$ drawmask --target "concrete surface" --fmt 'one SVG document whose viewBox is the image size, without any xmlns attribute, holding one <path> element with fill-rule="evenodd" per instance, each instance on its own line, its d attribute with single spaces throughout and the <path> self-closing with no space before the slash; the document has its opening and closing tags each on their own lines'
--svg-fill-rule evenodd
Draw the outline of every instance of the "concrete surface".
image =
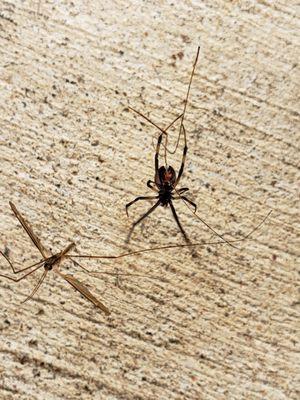
<svg viewBox="0 0 300 400">
<path fill-rule="evenodd" d="M 90 270 L 113 272 L 135 272 L 149 277 L 99 275 L 99 279 L 90 277 L 66 262 L 63 267 L 87 285 L 112 311 L 108 318 L 85 300 L 57 275 L 51 273 L 33 300 L 21 304 L 36 282 L 38 275 L 18 284 L 0 278 L 0 399 L 297 399 L 299 363 L 297 256 L 299 248 L 299 149 L 299 108 L 299 5 L 294 1 L 100 1 L 41 1 L 38 11 L 38 1 L 5 1 L 0 3 L 0 93 L 1 177 L 0 218 L 1 246 L 15 262 L 28 264 L 40 258 L 11 212 L 7 201 L 12 200 L 30 222 L 45 245 L 57 252 L 74 240 L 78 253 L 117 254 L 125 249 L 137 249 L 162 244 L 183 242 L 168 209 L 160 208 L 135 231 L 128 246 L 125 241 L 131 223 L 151 206 L 146 202 L 133 206 L 128 220 L 123 206 L 136 196 L 151 194 L 145 183 L 153 177 L 153 144 L 158 132 L 126 109 L 131 104 L 165 127 L 181 110 L 197 45 L 202 46 L 186 117 L 189 151 L 181 187 L 190 187 L 190 196 L 199 206 L 199 215 L 220 232 L 230 232 L 235 237 L 247 233 L 271 208 L 274 213 L 253 239 L 241 244 L 239 251 L 226 246 L 205 246 L 194 256 L 186 249 L 163 251 L 112 261 L 81 261 Z M 175 206 L 192 241 L 210 240 L 211 234 L 179 200 Z M 180 162 L 180 150 L 169 162 L 177 169 Z M 177 136 L 175 130 L 169 134 L 172 147 Z M 9 268 L 2 258 L 1 271 L 9 273 Z"/>
</svg>

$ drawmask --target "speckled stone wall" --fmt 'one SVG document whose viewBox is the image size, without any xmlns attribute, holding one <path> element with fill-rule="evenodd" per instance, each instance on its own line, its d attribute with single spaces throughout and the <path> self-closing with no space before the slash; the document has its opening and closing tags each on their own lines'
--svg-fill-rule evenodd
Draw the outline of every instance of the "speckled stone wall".
<svg viewBox="0 0 300 400">
<path fill-rule="evenodd" d="M 159 208 L 135 230 L 129 245 L 125 242 L 131 223 L 150 207 L 150 202 L 140 202 L 131 208 L 127 219 L 124 205 L 139 195 L 153 195 L 146 183 L 153 175 L 156 130 L 127 109 L 134 106 L 165 128 L 181 111 L 198 44 L 201 50 L 186 115 L 188 150 L 186 166 L 180 186 L 190 188 L 189 197 L 198 204 L 198 214 L 217 231 L 239 237 L 245 234 L 272 209 L 272 215 L 251 240 L 240 243 L 237 250 L 226 245 L 199 247 L 196 255 L 185 249 L 170 249 L 109 261 L 80 261 L 86 267 L 93 271 L 119 273 L 116 277 L 101 273 L 95 279 L 66 261 L 60 268 L 83 281 L 112 312 L 108 318 L 85 300 L 55 273 L 50 273 L 35 297 L 27 303 L 21 304 L 36 282 L 40 273 L 16 284 L 0 277 L 0 399 L 86 399 L 273 399 L 298 399 L 296 373 L 299 366 L 296 318 L 300 315 L 296 288 L 299 235 L 299 149 L 299 100 L 299 5 L 294 1 L 94 1 L 0 1 L 0 190 L 0 246 L 20 268 L 40 258 L 11 212 L 8 201 L 13 201 L 32 225 L 46 247 L 56 253 L 74 240 L 78 253 L 111 255 L 152 246 L 183 242 L 169 209 Z M 215 240 L 213 234 L 179 201 L 175 201 L 178 214 L 192 241 Z M 179 152 L 169 158 L 170 164 L 179 169 L 182 144 Z M 3 257 L 0 262 L 1 272 L 11 274 Z M 178 126 L 170 134 L 170 146 L 174 147 Z M 143 276 L 120 275 L 129 272 Z"/>
</svg>

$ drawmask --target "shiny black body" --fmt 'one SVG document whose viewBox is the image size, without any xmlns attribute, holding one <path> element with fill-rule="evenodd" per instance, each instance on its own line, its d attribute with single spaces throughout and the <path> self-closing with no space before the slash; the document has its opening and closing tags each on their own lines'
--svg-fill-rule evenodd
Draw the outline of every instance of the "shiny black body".
<svg viewBox="0 0 300 400">
<path fill-rule="evenodd" d="M 169 166 L 159 166 L 159 152 L 163 136 L 163 132 L 159 135 L 156 148 L 155 159 L 155 174 L 154 181 L 149 180 L 147 183 L 148 187 L 158 194 L 155 196 L 140 196 L 135 199 L 126 205 L 126 212 L 128 216 L 128 208 L 134 203 L 140 200 L 157 200 L 153 206 L 133 224 L 128 236 L 128 241 L 136 225 L 138 224 L 156 209 L 160 205 L 164 207 L 170 206 L 174 218 L 184 238 L 188 242 L 190 242 L 188 237 L 179 220 L 173 204 L 173 200 L 182 199 L 192 205 L 196 211 L 197 207 L 195 203 L 194 203 L 181 194 L 189 190 L 188 188 L 175 189 L 182 175 L 184 168 L 185 160 L 187 152 L 187 146 L 185 145 L 184 147 L 181 166 L 179 170 L 178 177 L 176 177 L 176 173 L 173 167 Z"/>
</svg>

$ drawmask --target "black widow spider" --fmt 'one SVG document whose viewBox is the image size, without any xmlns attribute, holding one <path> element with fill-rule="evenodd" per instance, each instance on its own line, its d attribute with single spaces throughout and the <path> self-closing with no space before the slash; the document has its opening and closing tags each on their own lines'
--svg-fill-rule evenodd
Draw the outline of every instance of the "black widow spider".
<svg viewBox="0 0 300 400">
<path fill-rule="evenodd" d="M 138 114 L 154 126 L 161 132 L 158 138 L 155 155 L 155 172 L 154 181 L 148 180 L 146 185 L 158 194 L 155 196 L 139 196 L 132 201 L 126 204 L 126 212 L 128 217 L 128 208 L 137 201 L 144 200 L 152 200 L 156 199 L 157 201 L 150 209 L 135 222 L 133 223 L 128 236 L 127 241 L 129 241 L 132 233 L 136 225 L 137 225 L 148 216 L 160 205 L 166 208 L 169 204 L 174 218 L 186 242 L 190 244 L 190 241 L 180 222 L 173 204 L 173 200 L 181 199 L 188 207 L 190 209 L 189 203 L 194 209 L 194 215 L 208 228 L 216 235 L 229 245 L 235 247 L 233 244 L 216 231 L 198 215 L 196 213 L 197 205 L 185 196 L 181 195 L 190 189 L 185 187 L 180 189 L 176 188 L 180 180 L 183 173 L 188 148 L 185 128 L 183 124 L 191 85 L 199 55 L 200 47 L 198 47 L 197 52 L 189 82 L 187 93 L 184 103 L 183 113 L 179 116 L 164 130 L 145 115 L 131 107 L 129 109 Z M 166 154 L 168 152 L 174 154 L 176 151 L 181 137 L 181 133 L 183 133 L 184 139 L 184 146 L 181 165 L 177 177 L 175 171 L 172 166 L 167 165 Z M 181 119 L 179 133 L 174 151 L 168 150 L 167 145 L 168 133 L 166 132 L 180 117 Z M 164 145 L 165 149 L 165 166 L 159 166 L 159 153 L 163 135 L 165 135 L 166 140 Z M 176 196 L 173 195 L 175 191 Z"/>
<path fill-rule="evenodd" d="M 126 212 L 128 217 L 128 208 L 134 203 L 141 200 L 152 200 L 157 199 L 157 202 L 143 215 L 135 222 L 133 224 L 128 237 L 130 237 L 136 225 L 137 225 L 148 216 L 160 205 L 164 207 L 170 206 L 174 218 L 186 242 L 190 242 L 188 237 L 179 220 L 172 200 L 181 199 L 190 204 L 194 209 L 195 213 L 197 209 L 197 205 L 186 197 L 181 195 L 190 189 L 185 187 L 184 188 L 176 189 L 183 173 L 188 148 L 186 138 L 186 132 L 183 123 L 188 98 L 193 77 L 199 54 L 200 47 L 198 47 L 197 53 L 190 79 L 187 94 L 185 101 L 183 113 L 179 116 L 164 130 L 158 126 L 147 117 L 138 111 L 130 107 L 129 108 L 144 118 L 161 131 L 157 141 L 155 157 L 155 174 L 154 181 L 148 180 L 147 186 L 158 194 L 155 196 L 139 196 L 126 205 Z M 176 147 L 177 148 L 182 131 L 184 135 L 184 147 L 181 165 L 177 176 L 173 167 L 169 165 L 159 166 L 159 154 L 163 136 L 163 134 L 168 135 L 166 131 L 181 117 L 180 129 Z M 167 142 L 166 140 L 165 149 L 167 152 Z M 176 196 L 173 195 L 175 191 Z"/>
</svg>

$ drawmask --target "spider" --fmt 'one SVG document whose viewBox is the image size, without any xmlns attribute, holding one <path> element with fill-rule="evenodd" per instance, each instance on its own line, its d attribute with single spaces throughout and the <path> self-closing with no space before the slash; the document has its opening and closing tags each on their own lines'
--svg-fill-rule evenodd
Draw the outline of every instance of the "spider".
<svg viewBox="0 0 300 400">
<path fill-rule="evenodd" d="M 157 196 L 139 196 L 125 206 L 126 212 L 128 217 L 128 208 L 137 201 L 144 200 L 157 200 L 155 204 L 143 215 L 137 221 L 133 223 L 126 240 L 129 241 L 134 228 L 147 217 L 160 205 L 164 207 L 170 206 L 174 218 L 186 242 L 191 243 L 186 233 L 179 220 L 177 213 L 173 204 L 173 200 L 182 200 L 189 209 L 194 208 L 193 215 L 210 230 L 217 236 L 232 247 L 236 247 L 220 234 L 196 213 L 197 209 L 196 204 L 182 194 L 186 192 L 190 189 L 186 187 L 178 189 L 176 188 L 182 176 L 184 169 L 186 157 L 188 149 L 187 144 L 186 131 L 184 125 L 184 119 L 192 81 L 199 55 L 200 47 L 198 47 L 196 57 L 194 62 L 186 96 L 184 103 L 183 113 L 176 118 L 165 130 L 161 128 L 149 118 L 140 112 L 131 107 L 128 108 L 136 113 L 153 125 L 161 132 L 158 138 L 155 155 L 155 172 L 154 181 L 148 180 L 147 185 L 150 189 L 156 192 Z M 181 165 L 177 176 L 173 167 L 168 165 L 166 154 L 167 152 L 174 154 L 178 147 L 182 132 L 184 139 L 184 145 Z M 181 119 L 178 137 L 174 150 L 170 151 L 167 147 L 168 134 L 166 131 L 179 119 Z M 164 146 L 165 150 L 165 166 L 159 166 L 159 154 L 163 136 L 165 134 L 165 142 Z"/>
<path fill-rule="evenodd" d="M 185 128 L 183 123 L 190 89 L 195 69 L 198 59 L 200 48 L 198 46 L 196 57 L 194 62 L 184 106 L 183 113 L 178 117 L 164 130 L 144 115 L 131 107 L 128 108 L 141 116 L 161 131 L 157 141 L 154 163 L 155 170 L 154 181 L 148 180 L 146 185 L 158 195 L 155 196 L 139 196 L 127 204 L 125 208 L 128 217 L 128 208 L 137 201 L 146 200 L 156 200 L 156 203 L 143 215 L 135 222 L 133 224 L 129 233 L 128 238 L 129 239 L 136 225 L 137 225 L 147 217 L 160 205 L 164 207 L 170 206 L 173 216 L 186 242 L 191 243 L 182 225 L 179 220 L 177 213 L 173 204 L 173 200 L 180 199 L 188 203 L 194 208 L 195 213 L 197 209 L 197 205 L 185 196 L 181 195 L 189 190 L 189 188 L 185 187 L 178 189 L 177 188 L 183 173 L 184 169 L 187 152 L 188 151 Z M 181 165 L 177 175 L 175 170 L 172 166 L 168 165 L 166 160 L 167 142 L 167 130 L 181 117 L 181 121 L 177 143 L 174 152 L 176 151 L 182 131 L 184 136 L 184 145 Z M 165 152 L 165 165 L 161 166 L 159 164 L 159 154 L 163 136 L 166 135 Z"/>
</svg>

